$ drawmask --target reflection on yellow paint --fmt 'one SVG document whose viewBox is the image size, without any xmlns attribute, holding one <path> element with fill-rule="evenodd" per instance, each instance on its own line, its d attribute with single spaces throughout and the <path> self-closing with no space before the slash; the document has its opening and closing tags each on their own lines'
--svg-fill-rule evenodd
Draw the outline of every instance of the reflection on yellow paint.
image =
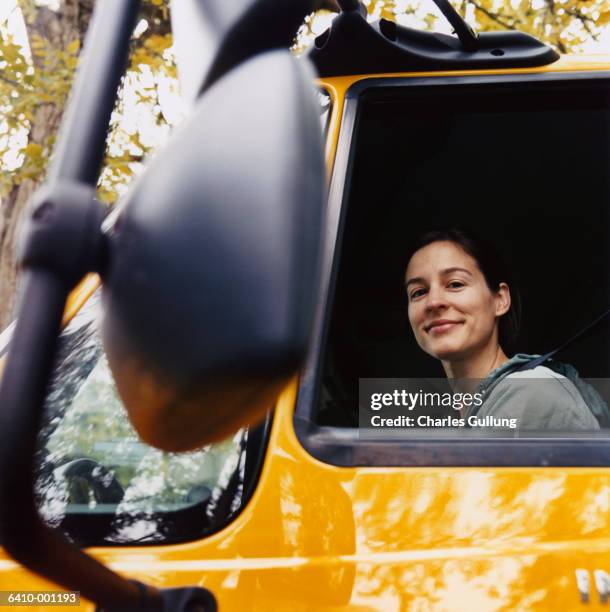
<svg viewBox="0 0 610 612">
<path fill-rule="evenodd" d="M 121 573 L 163 587 L 199 584 L 212 590 L 225 610 L 382 610 L 548 610 L 581 609 L 574 576 L 575 568 L 610 569 L 610 473 L 607 469 L 484 468 L 340 468 L 322 464 L 310 457 L 297 442 L 291 423 L 296 382 L 284 393 L 276 412 L 269 454 L 256 493 L 242 513 L 221 532 L 193 543 L 171 546 L 98 549 L 94 553 Z M 8 561 L 0 565 L 1 583 L 15 587 L 42 588 L 43 583 Z M 588 609 L 600 605 L 594 591 Z"/>
</svg>

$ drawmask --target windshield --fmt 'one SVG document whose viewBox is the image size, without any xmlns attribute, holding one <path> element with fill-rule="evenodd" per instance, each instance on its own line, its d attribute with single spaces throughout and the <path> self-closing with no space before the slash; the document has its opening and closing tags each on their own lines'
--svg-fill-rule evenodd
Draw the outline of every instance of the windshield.
<svg viewBox="0 0 610 612">
<path fill-rule="evenodd" d="M 99 289 L 60 335 L 57 360 L 44 410 L 44 421 L 39 440 L 37 485 L 36 491 L 40 512 L 50 525 L 62 528 L 73 539 L 82 543 L 166 542 L 195 537 L 219 527 L 241 507 L 248 432 L 244 428 L 223 442 L 207 446 L 195 452 L 176 454 L 159 451 L 140 441 L 130 424 L 116 390 L 102 346 L 98 323 L 100 319 L 100 293 Z"/>
</svg>

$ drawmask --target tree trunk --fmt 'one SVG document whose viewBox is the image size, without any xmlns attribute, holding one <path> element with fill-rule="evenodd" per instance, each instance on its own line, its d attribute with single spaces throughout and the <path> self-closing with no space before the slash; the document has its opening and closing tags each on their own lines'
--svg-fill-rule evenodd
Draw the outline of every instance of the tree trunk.
<svg viewBox="0 0 610 612">
<path fill-rule="evenodd" d="M 27 203 L 39 185 L 35 182 L 27 179 L 19 184 L 15 184 L 8 195 L 0 204 L 0 331 L 8 325 L 14 316 L 14 312 L 17 286 L 16 247 L 18 231 Z M 56 12 L 46 8 L 37 8 L 34 20 L 26 22 L 29 39 L 34 35 L 41 37 L 52 50 L 62 51 L 75 39 L 82 40 L 90 19 L 93 4 L 93 0 L 62 0 L 59 10 Z M 57 132 L 64 108 L 57 104 L 38 104 L 34 112 L 28 142 L 44 145 L 50 136 Z M 34 57 L 34 70 L 41 71 L 47 69 Z"/>
</svg>

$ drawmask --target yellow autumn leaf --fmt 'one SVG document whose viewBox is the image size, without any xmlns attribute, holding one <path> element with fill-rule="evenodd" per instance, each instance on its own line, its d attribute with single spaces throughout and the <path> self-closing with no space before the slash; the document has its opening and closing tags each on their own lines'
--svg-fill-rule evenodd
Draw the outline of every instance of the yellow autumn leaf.
<svg viewBox="0 0 610 612">
<path fill-rule="evenodd" d="M 9 43 L 4 45 L 0 48 L 0 52 L 5 60 L 11 64 L 15 64 L 22 61 L 21 52 L 21 47 L 15 44 Z"/>
<path fill-rule="evenodd" d="M 80 42 L 77 38 L 70 43 L 68 45 L 66 48 L 67 52 L 71 54 L 77 54 L 80 48 Z"/>
<path fill-rule="evenodd" d="M 41 157 L 42 155 L 43 149 L 42 145 L 32 142 L 22 149 L 22 150 L 28 157 L 33 158 Z"/>
<path fill-rule="evenodd" d="M 161 53 L 167 49 L 171 44 L 171 37 L 166 35 L 165 36 L 153 35 L 145 41 L 144 46 L 148 49 L 156 52 Z"/>
<path fill-rule="evenodd" d="M 29 42 L 32 49 L 40 49 L 45 48 L 46 44 L 45 40 L 38 34 L 34 33 L 30 36 Z"/>
<path fill-rule="evenodd" d="M 600 15 L 597 21 L 597 25 L 608 25 L 610 22 L 610 10 L 609 10 L 600 14 Z"/>
</svg>

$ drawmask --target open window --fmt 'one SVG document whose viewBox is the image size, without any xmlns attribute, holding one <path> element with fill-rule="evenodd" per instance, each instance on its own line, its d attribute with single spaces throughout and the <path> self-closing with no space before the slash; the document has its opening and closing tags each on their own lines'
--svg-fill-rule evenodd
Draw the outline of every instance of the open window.
<svg viewBox="0 0 610 612">
<path fill-rule="evenodd" d="M 46 402 L 37 456 L 37 500 L 39 509 L 48 524 L 59 528 L 81 545 L 117 545 L 169 543 L 195 539 L 219 530 L 241 511 L 256 486 L 271 423 L 270 415 L 257 427 L 241 429 L 225 440 L 188 453 L 166 453 L 143 443 L 130 424 L 114 383 L 102 345 L 99 326 L 101 303 L 98 289 L 60 334 L 58 354 Z"/>
<path fill-rule="evenodd" d="M 570 433 L 534 440 L 512 433 L 503 438 L 516 449 L 501 459 L 486 442 L 503 448 L 502 440 L 483 440 L 467 448 L 461 444 L 477 435 L 472 431 L 414 431 L 390 451 L 380 443 L 362 454 L 356 448 L 365 445 L 359 434 L 359 382 L 363 379 L 443 379 L 442 365 L 418 348 L 408 322 L 404 275 L 409 247 L 426 231 L 440 227 L 466 228 L 493 243 L 511 270 L 522 298 L 522 324 L 512 352 L 541 354 L 561 344 L 610 307 L 610 79 L 607 74 L 575 74 L 397 79 L 360 82 L 348 94 L 345 117 L 331 193 L 330 216 L 336 244 L 326 263 L 328 295 L 319 315 L 316 345 L 304 376 L 297 412 L 297 430 L 311 451 L 328 459 L 337 463 L 462 464 L 596 464 L 607 460 L 587 452 L 572 460 L 558 450 L 578 438 L 579 448 L 598 448 L 609 431 Z M 597 326 L 595 334 L 578 341 L 557 356 L 559 360 L 573 365 L 585 379 L 610 379 L 610 320 Z M 448 450 L 445 457 L 424 451 L 441 433 Z"/>
</svg>

